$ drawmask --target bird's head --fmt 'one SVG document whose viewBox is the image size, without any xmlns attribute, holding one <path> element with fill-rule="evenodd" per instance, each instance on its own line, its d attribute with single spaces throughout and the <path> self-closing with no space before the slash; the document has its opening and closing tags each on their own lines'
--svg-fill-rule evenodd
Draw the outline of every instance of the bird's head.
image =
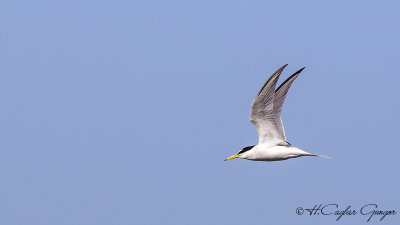
<svg viewBox="0 0 400 225">
<path fill-rule="evenodd" d="M 248 153 L 248 151 L 252 149 L 255 146 L 249 146 L 242 148 L 238 153 L 229 157 L 225 159 L 225 161 L 237 158 L 245 158 L 246 160 L 247 156 L 246 158 L 246 153 Z"/>
</svg>

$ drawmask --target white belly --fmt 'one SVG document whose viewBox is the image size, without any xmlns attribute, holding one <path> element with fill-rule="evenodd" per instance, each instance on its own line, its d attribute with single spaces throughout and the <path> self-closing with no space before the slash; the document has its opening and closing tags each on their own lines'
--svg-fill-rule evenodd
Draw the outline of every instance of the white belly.
<svg viewBox="0 0 400 225">
<path fill-rule="evenodd" d="M 292 146 L 275 146 L 271 147 L 267 146 L 261 146 L 257 145 L 251 151 L 245 152 L 248 154 L 244 154 L 242 158 L 249 159 L 247 160 L 262 161 L 276 161 L 285 160 L 290 158 L 294 158 L 302 156 L 307 156 L 314 155 L 309 153 Z"/>
</svg>

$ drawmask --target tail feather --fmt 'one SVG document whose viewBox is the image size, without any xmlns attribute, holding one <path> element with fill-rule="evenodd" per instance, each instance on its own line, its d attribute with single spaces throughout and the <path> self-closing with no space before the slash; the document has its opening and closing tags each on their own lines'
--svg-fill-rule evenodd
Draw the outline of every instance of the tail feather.
<svg viewBox="0 0 400 225">
<path fill-rule="evenodd" d="M 332 158 L 330 156 L 324 155 L 313 155 L 315 156 L 325 158 Z"/>
<path fill-rule="evenodd" d="M 325 155 L 324 155 L 310 154 L 312 153 L 305 155 L 307 156 L 312 156 L 324 158 L 330 158 L 332 157 Z"/>
</svg>

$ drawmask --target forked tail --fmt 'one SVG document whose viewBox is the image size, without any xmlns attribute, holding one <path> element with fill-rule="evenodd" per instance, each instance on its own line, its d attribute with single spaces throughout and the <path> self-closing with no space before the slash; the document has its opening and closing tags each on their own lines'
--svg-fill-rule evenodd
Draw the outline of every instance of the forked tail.
<svg viewBox="0 0 400 225">
<path fill-rule="evenodd" d="M 314 155 L 316 154 L 312 155 L 315 156 L 325 158 L 332 158 L 330 156 L 324 155 Z"/>
</svg>

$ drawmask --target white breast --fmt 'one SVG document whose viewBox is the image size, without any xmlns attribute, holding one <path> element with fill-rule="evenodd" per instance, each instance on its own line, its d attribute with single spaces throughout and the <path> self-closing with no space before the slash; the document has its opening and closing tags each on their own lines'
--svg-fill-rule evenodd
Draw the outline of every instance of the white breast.
<svg viewBox="0 0 400 225">
<path fill-rule="evenodd" d="M 275 161 L 284 160 L 301 156 L 311 155 L 313 155 L 302 150 L 292 146 L 274 146 L 256 145 L 254 148 L 249 151 L 244 153 L 241 157 L 249 160 L 260 161 Z"/>
</svg>

